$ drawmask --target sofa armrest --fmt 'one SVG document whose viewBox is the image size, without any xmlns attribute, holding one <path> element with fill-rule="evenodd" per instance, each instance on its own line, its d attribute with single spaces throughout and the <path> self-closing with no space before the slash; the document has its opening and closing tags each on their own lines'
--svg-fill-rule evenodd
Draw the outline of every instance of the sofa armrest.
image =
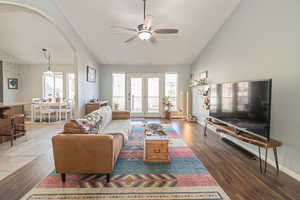
<svg viewBox="0 0 300 200">
<path fill-rule="evenodd" d="M 128 111 L 113 111 L 112 114 L 112 120 L 121 120 L 130 119 L 130 112 Z"/>
<path fill-rule="evenodd" d="M 111 173 L 114 166 L 115 160 L 113 150 L 114 146 L 113 137 L 112 135 L 84 134 L 74 134 L 70 135 L 60 134 L 52 138 L 53 149 L 56 172 L 59 173 Z"/>
<path fill-rule="evenodd" d="M 64 132 L 62 133 L 67 134 L 79 134 L 84 133 L 84 130 L 74 121 L 76 120 L 69 120 L 71 121 L 67 121 L 64 125 Z"/>
</svg>

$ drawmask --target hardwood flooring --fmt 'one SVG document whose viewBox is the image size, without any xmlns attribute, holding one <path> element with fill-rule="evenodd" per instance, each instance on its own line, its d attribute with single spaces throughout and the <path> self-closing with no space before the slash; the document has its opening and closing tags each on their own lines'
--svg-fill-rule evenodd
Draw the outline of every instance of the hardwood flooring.
<svg viewBox="0 0 300 200">
<path fill-rule="evenodd" d="M 183 135 L 184 140 L 206 167 L 219 184 L 229 196 L 233 200 L 300 200 L 300 183 L 291 177 L 281 172 L 277 175 L 274 167 L 268 165 L 268 173 L 264 175 L 259 174 L 259 161 L 252 160 L 234 148 L 225 143 L 213 132 L 209 132 L 207 137 L 203 137 L 203 127 L 194 123 L 190 123 L 180 120 L 172 120 L 171 122 L 176 130 Z M 0 182 L 0 200 L 18 200 L 43 178 L 53 170 L 53 164 L 52 153 L 48 152 L 40 156 L 22 168 Z M 162 122 L 169 122 L 163 119 Z"/>
<path fill-rule="evenodd" d="M 185 141 L 198 157 L 204 164 L 211 174 L 232 200 L 300 200 L 300 182 L 282 172 L 277 175 L 276 170 L 273 166 L 268 165 L 268 171 L 266 175 L 261 175 L 259 171 L 259 161 L 250 159 L 239 151 L 222 141 L 216 134 L 209 130 L 208 136 L 204 138 L 203 134 L 204 128 L 195 123 L 187 123 L 183 121 L 172 121 L 172 123 L 178 132 L 182 133 Z"/>
</svg>

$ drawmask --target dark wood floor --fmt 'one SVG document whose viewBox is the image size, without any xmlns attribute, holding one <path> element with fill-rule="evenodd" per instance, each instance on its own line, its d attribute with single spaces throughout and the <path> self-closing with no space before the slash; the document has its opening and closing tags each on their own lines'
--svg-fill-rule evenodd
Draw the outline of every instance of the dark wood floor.
<svg viewBox="0 0 300 200">
<path fill-rule="evenodd" d="M 198 157 L 204 164 L 211 174 L 232 200 L 300 200 L 300 182 L 281 172 L 277 175 L 274 167 L 268 165 L 268 173 L 265 175 L 260 175 L 259 170 L 259 161 L 252 160 L 234 148 L 225 143 L 215 134 L 210 132 L 207 137 L 203 137 L 203 127 L 194 123 L 190 123 L 180 120 L 172 120 L 171 122 L 176 130 L 183 135 L 184 141 L 188 144 Z M 0 182 L 0 200 L 18 200 L 43 178 L 53 170 L 53 163 L 51 153 L 47 153 L 39 157 L 24 167 Z"/>
</svg>

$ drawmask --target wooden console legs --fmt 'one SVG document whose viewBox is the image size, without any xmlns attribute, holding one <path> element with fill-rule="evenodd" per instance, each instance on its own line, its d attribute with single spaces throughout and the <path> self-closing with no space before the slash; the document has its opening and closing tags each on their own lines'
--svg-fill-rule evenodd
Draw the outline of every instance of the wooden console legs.
<svg viewBox="0 0 300 200">
<path fill-rule="evenodd" d="M 209 124 L 205 123 L 204 132 L 204 136 L 207 136 L 207 125 Z"/>
<path fill-rule="evenodd" d="M 268 152 L 268 148 L 265 148 L 265 153 L 264 168 L 264 173 L 262 169 L 262 165 L 261 150 L 259 146 L 258 147 L 259 154 L 260 168 L 260 173 L 262 174 L 266 174 L 267 170 L 267 166 Z M 277 147 L 273 147 L 274 156 L 276 165 L 277 173 L 278 175 L 279 171 L 279 165 L 278 160 Z"/>
<path fill-rule="evenodd" d="M 279 173 L 279 166 L 278 159 L 277 148 L 275 147 L 273 147 L 274 156 L 277 170 L 277 173 Z"/>
</svg>

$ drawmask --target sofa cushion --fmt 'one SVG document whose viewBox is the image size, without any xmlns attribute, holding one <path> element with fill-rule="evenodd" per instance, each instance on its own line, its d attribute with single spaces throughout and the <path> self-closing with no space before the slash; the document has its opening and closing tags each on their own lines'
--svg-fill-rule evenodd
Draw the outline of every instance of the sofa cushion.
<svg viewBox="0 0 300 200">
<path fill-rule="evenodd" d="M 112 111 L 110 106 L 105 106 L 101 107 L 98 111 L 102 118 L 102 120 L 100 124 L 101 129 L 102 128 L 105 128 L 112 120 Z"/>
<path fill-rule="evenodd" d="M 126 143 L 128 140 L 128 135 L 131 130 L 131 124 L 130 120 L 113 120 L 104 128 L 100 128 L 99 131 L 100 134 L 110 134 L 119 133 L 123 135 L 124 139 L 124 143 Z"/>
</svg>

